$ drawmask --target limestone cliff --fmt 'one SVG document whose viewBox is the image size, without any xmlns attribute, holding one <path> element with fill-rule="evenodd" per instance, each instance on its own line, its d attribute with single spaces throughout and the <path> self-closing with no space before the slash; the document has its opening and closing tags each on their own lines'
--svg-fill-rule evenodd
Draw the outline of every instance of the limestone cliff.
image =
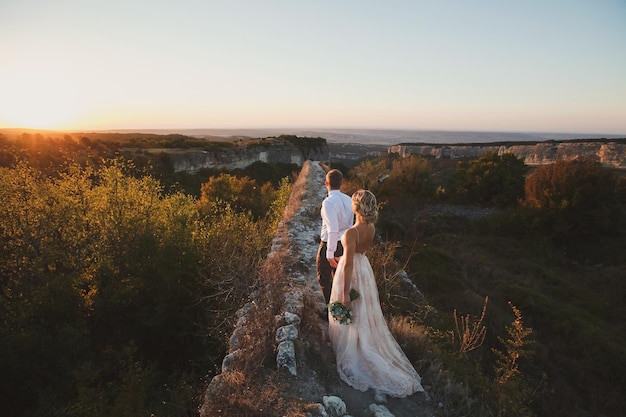
<svg viewBox="0 0 626 417">
<path fill-rule="evenodd" d="M 187 172 L 194 173 L 202 169 L 207 168 L 233 170 L 239 168 L 244 168 L 258 161 L 268 163 L 282 163 L 295 164 L 301 166 L 307 160 L 329 161 L 329 152 L 326 140 L 319 138 L 304 138 L 292 136 L 282 136 L 277 138 L 268 138 L 238 141 L 233 143 L 232 147 L 216 151 L 189 149 L 164 150 L 171 160 L 175 172 Z"/>
<path fill-rule="evenodd" d="M 549 164 L 561 159 L 568 160 L 580 158 L 592 158 L 600 162 L 603 166 L 621 169 L 626 169 L 626 140 L 622 139 L 615 140 L 595 140 L 551 141 L 527 143 L 522 142 L 510 143 L 454 144 L 402 144 L 391 146 L 387 151 L 391 153 L 397 153 L 404 157 L 413 154 L 438 158 L 460 159 L 465 158 L 478 158 L 491 151 L 499 155 L 506 153 L 513 153 L 516 157 L 524 159 L 525 163 L 530 166 Z"/>
</svg>

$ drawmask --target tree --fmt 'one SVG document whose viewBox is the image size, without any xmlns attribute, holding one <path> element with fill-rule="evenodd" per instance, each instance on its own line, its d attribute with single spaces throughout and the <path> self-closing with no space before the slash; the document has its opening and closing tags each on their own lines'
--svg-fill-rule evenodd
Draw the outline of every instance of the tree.
<svg viewBox="0 0 626 417">
<path fill-rule="evenodd" d="M 365 160 L 350 170 L 349 179 L 350 186 L 345 188 L 350 188 L 350 191 L 353 192 L 359 189 L 367 189 L 376 192 L 379 184 L 387 178 L 393 162 L 398 158 L 391 154 L 387 154 L 380 157 Z"/>
<path fill-rule="evenodd" d="M 433 192 L 433 187 L 429 177 L 432 171 L 430 163 L 426 158 L 414 155 L 410 155 L 407 157 L 393 161 L 391 169 L 387 178 L 380 184 L 379 191 L 379 195 L 391 196 L 403 198 L 421 198 L 426 199 L 432 196 Z"/>
<path fill-rule="evenodd" d="M 525 186 L 526 193 L 525 206 L 539 210 L 537 224 L 556 237 L 586 236 L 597 234 L 619 232 L 623 216 L 619 196 L 620 190 L 619 183 L 613 173 L 593 160 L 584 160 L 560 160 L 552 164 L 538 167 L 527 179 Z"/>
<path fill-rule="evenodd" d="M 240 178 L 231 174 L 221 173 L 216 177 L 212 177 L 205 183 L 201 187 L 201 197 L 198 203 L 199 210 L 205 214 L 210 211 L 211 205 L 222 203 L 226 203 L 235 210 L 245 212 L 250 211 L 255 218 L 261 217 L 269 208 L 276 195 L 275 190 L 269 182 L 260 187 L 253 179 L 246 176 Z"/>
<path fill-rule="evenodd" d="M 588 160 L 560 160 L 552 164 L 538 167 L 528 178 L 525 184 L 526 196 L 525 204 L 530 207 L 545 209 L 594 209 L 612 199 L 616 186 L 616 181 L 611 172 L 603 168 L 596 161 Z"/>
<path fill-rule="evenodd" d="M 476 160 L 459 162 L 455 173 L 453 177 L 451 189 L 458 199 L 472 203 L 491 205 L 502 207 L 515 205 L 524 195 L 524 188 L 525 178 L 528 168 L 523 161 L 511 153 L 506 153 L 500 156 L 489 151 L 486 155 Z"/>
<path fill-rule="evenodd" d="M 255 280 L 258 263 L 268 252 L 281 209 L 275 201 L 263 203 L 273 207 L 267 221 L 258 221 L 246 212 L 215 210 L 208 220 L 199 214 L 196 199 L 180 192 L 166 194 L 161 184 L 149 175 L 137 173 L 133 166 L 115 159 L 94 170 L 73 164 L 49 178 L 22 162 L 13 168 L 0 168 L 0 368 L 0 401 L 8 415 L 135 415 L 141 410 L 157 415 L 174 415 L 166 402 L 192 398 L 191 387 L 199 388 L 197 381 L 222 358 L 228 342 L 225 335 L 235 310 L 243 305 Z M 281 182 L 280 199 L 284 203 L 288 194 L 288 185 Z M 192 414 L 182 408 L 178 415 Z"/>
</svg>

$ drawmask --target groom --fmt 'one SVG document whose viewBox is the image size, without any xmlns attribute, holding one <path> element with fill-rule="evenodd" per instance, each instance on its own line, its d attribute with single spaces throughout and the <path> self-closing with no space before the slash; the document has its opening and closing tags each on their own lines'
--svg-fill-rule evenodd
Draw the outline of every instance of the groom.
<svg viewBox="0 0 626 417">
<path fill-rule="evenodd" d="M 330 297 L 332 285 L 332 279 L 339 258 L 343 253 L 343 249 L 340 240 L 346 230 L 352 226 L 354 221 L 354 215 L 352 209 L 352 201 L 350 197 L 340 191 L 343 179 L 343 174 L 338 169 L 333 169 L 328 172 L 326 176 L 325 185 L 328 191 L 327 197 L 323 200 L 321 209 L 322 225 L 320 236 L 321 240 L 316 260 L 317 276 L 327 305 L 330 301 Z"/>
</svg>

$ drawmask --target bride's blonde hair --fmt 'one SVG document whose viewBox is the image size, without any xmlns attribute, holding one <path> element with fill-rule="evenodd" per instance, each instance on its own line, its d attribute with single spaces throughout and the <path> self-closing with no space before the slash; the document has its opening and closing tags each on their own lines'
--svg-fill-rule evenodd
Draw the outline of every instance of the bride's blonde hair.
<svg viewBox="0 0 626 417">
<path fill-rule="evenodd" d="M 376 198 L 373 193 L 367 190 L 362 189 L 355 192 L 352 196 L 352 200 L 356 205 L 356 209 L 357 213 L 361 214 L 364 218 L 367 223 L 373 223 L 377 221 L 378 215 L 377 205 Z"/>
</svg>

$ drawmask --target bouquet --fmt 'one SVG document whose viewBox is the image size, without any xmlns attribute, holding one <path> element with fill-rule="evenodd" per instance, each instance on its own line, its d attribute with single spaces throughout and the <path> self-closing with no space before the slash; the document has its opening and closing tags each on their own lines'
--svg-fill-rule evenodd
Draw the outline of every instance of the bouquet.
<svg viewBox="0 0 626 417">
<path fill-rule="evenodd" d="M 347 325 L 351 323 L 351 310 L 347 308 L 344 304 L 338 301 L 328 304 L 328 308 L 334 320 L 339 321 L 340 324 L 345 324 Z M 350 300 L 352 301 L 360 297 L 359 293 L 355 290 L 351 288 L 350 295 Z"/>
</svg>

